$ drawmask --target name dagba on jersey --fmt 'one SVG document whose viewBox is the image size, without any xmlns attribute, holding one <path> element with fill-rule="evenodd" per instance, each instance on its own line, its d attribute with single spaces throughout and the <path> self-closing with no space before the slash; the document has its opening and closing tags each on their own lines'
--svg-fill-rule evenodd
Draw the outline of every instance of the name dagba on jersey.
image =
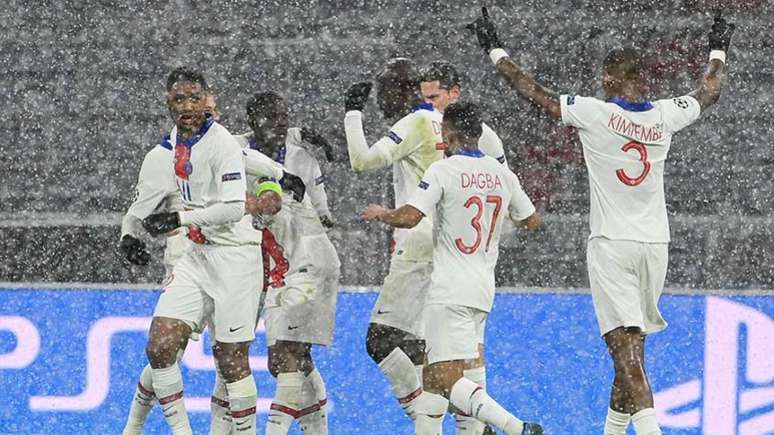
<svg viewBox="0 0 774 435">
<path fill-rule="evenodd" d="M 470 188 L 483 189 L 491 189 L 502 188 L 503 185 L 499 175 L 495 174 L 480 172 L 473 172 L 469 173 L 460 173 L 460 186 L 464 189 Z M 424 180 L 419 182 L 419 188 L 426 190 L 430 185 Z"/>
</svg>

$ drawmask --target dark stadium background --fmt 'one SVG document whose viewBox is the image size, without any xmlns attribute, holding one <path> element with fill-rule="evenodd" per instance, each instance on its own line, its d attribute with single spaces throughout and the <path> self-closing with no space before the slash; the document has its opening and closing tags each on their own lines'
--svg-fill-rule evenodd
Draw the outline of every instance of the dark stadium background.
<svg viewBox="0 0 774 435">
<path fill-rule="evenodd" d="M 571 129 L 563 128 L 508 91 L 463 25 L 478 13 L 479 2 L 447 1 L 294 1 L 161 2 L 53 1 L 7 1 L 0 9 L 0 223 L 0 281 L 158 282 L 162 272 L 158 260 L 150 268 L 126 267 L 114 254 L 121 216 L 132 199 L 133 187 L 143 156 L 170 126 L 163 100 L 163 81 L 174 66 L 191 65 L 203 70 L 217 93 L 225 125 L 235 133 L 245 131 L 244 103 L 252 92 L 276 88 L 289 98 L 294 125 L 318 128 L 339 148 L 339 162 L 324 165 L 331 208 L 339 225 L 331 233 L 343 262 L 343 285 L 380 285 L 387 263 L 388 234 L 385 228 L 359 224 L 355 213 L 368 203 L 389 201 L 390 172 L 356 176 L 348 167 L 343 131 L 343 92 L 351 82 L 370 77 L 389 56 L 409 56 L 419 65 L 440 59 L 452 61 L 465 75 L 464 95 L 485 105 L 491 126 L 503 137 L 510 162 L 548 222 L 544 233 L 526 236 L 516 232 L 505 236 L 497 275 L 500 286 L 586 287 L 585 242 L 587 235 L 588 184 L 577 137 Z M 772 85 L 774 81 L 771 2 L 750 0 L 721 2 L 727 15 L 739 25 L 729 55 L 729 70 L 721 101 L 695 125 L 675 137 L 665 177 L 672 232 L 668 287 L 729 289 L 770 288 L 774 285 L 774 229 L 771 216 L 774 209 Z M 531 1 L 488 1 L 509 52 L 540 79 L 561 92 L 600 95 L 598 66 L 607 49 L 625 42 L 647 47 L 652 96 L 656 99 L 684 94 L 695 88 L 707 60 L 706 36 L 717 1 L 686 0 L 609 2 L 593 0 Z M 387 127 L 372 102 L 364 115 L 369 140 L 376 140 Z"/>
</svg>

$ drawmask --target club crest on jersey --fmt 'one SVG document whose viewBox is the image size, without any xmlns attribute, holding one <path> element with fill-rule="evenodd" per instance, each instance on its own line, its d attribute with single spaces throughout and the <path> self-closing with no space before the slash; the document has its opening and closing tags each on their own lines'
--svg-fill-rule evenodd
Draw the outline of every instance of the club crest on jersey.
<svg viewBox="0 0 774 435">
<path fill-rule="evenodd" d="M 429 187 L 429 183 L 423 180 L 421 180 L 418 186 L 420 188 L 424 190 L 427 190 Z"/>
<path fill-rule="evenodd" d="M 673 101 L 675 105 L 682 109 L 688 109 L 689 107 L 689 103 L 683 98 L 674 98 Z"/>
<path fill-rule="evenodd" d="M 393 131 L 388 131 L 387 136 L 388 137 L 394 142 L 397 144 L 399 144 L 401 143 L 403 139 Z"/>
</svg>

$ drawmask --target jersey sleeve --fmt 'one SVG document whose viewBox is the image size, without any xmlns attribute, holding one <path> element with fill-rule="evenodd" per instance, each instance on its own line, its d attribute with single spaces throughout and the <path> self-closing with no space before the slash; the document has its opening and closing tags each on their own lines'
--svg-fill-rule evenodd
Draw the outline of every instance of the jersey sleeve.
<svg viewBox="0 0 774 435">
<path fill-rule="evenodd" d="M 509 171 L 508 177 L 510 181 L 511 196 L 509 204 L 509 216 L 514 222 L 519 222 L 534 214 L 536 210 L 533 204 L 521 187 L 519 179 L 514 173 Z"/>
<path fill-rule="evenodd" d="M 485 154 L 496 159 L 507 167 L 508 165 L 505 154 L 502 140 L 499 137 L 490 127 L 485 124 L 482 124 L 482 134 L 478 141 L 479 149 Z"/>
<path fill-rule="evenodd" d="M 701 113 L 701 107 L 699 102 L 693 96 L 688 95 L 659 101 L 663 111 L 664 121 L 666 129 L 672 133 L 675 133 L 688 126 L 698 119 Z"/>
<path fill-rule="evenodd" d="M 170 156 L 167 156 L 163 153 L 172 152 L 159 147 L 152 150 L 146 154 L 139 172 L 137 184 L 135 188 L 134 199 L 127 212 L 127 215 L 131 215 L 141 220 L 152 214 L 164 200 L 167 195 L 177 191 L 177 187 L 174 179 L 173 167 L 164 165 L 167 161 L 171 162 Z"/>
<path fill-rule="evenodd" d="M 310 154 L 305 152 L 308 159 L 308 168 L 310 181 L 307 185 L 307 192 L 314 208 L 319 216 L 330 216 L 330 211 L 328 205 L 328 201 L 327 194 L 325 190 L 325 178 L 316 159 Z"/>
<path fill-rule="evenodd" d="M 441 175 L 437 164 L 432 164 L 427 170 L 423 176 L 417 188 L 409 199 L 407 204 L 416 208 L 426 216 L 432 215 L 438 202 L 442 199 L 443 189 Z"/>
<path fill-rule="evenodd" d="M 562 123 L 581 129 L 588 128 L 600 113 L 600 101 L 594 98 L 570 95 L 561 95 L 560 99 L 561 115 Z"/>
<path fill-rule="evenodd" d="M 242 151 L 237 142 L 230 136 L 221 143 L 213 154 L 213 163 L 212 167 L 215 180 L 219 185 L 218 189 L 220 202 L 225 202 L 245 201 L 246 182 L 245 173 L 245 164 Z"/>
<path fill-rule="evenodd" d="M 278 180 L 283 177 L 283 170 L 282 166 L 275 162 L 270 158 L 259 151 L 247 148 L 241 150 L 244 160 L 246 174 L 257 178 L 268 177 Z"/>
</svg>

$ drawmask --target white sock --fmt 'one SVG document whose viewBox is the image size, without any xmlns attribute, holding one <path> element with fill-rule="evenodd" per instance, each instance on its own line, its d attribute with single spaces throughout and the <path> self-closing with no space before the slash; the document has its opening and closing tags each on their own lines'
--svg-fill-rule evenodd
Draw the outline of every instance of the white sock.
<svg viewBox="0 0 774 435">
<path fill-rule="evenodd" d="M 226 388 L 228 395 L 229 408 L 231 413 L 232 421 L 232 426 L 234 433 L 242 433 L 255 434 L 256 428 L 257 388 L 252 374 L 246 377 L 233 383 L 226 383 Z"/>
<path fill-rule="evenodd" d="M 181 373 L 178 364 L 174 363 L 171 367 L 156 369 L 151 369 L 153 388 L 163 412 L 166 422 L 170 427 L 174 435 L 183 434 L 192 434 L 192 433 L 183 398 L 183 383 Z"/>
<path fill-rule="evenodd" d="M 484 432 L 486 425 L 479 420 L 471 416 L 458 413 L 455 417 L 456 425 L 456 435 L 480 435 Z M 464 376 L 480 386 L 486 391 L 486 371 L 484 366 L 470 369 L 468 369 L 463 371 Z"/>
<path fill-rule="evenodd" d="M 155 402 L 155 395 L 153 390 L 151 368 L 149 364 L 146 364 L 142 371 L 138 385 L 134 394 L 126 424 L 122 435 L 141 435 L 145 421 Z"/>
<path fill-rule="evenodd" d="M 635 431 L 636 435 L 661 435 L 662 433 L 657 422 L 655 409 L 651 408 L 646 408 L 632 415 L 631 418 Z"/>
<path fill-rule="evenodd" d="M 378 366 L 382 372 L 387 378 L 393 393 L 408 416 L 413 419 L 415 399 L 422 393 L 422 391 L 415 367 L 410 358 L 399 348 L 395 348 L 391 353 L 380 362 Z"/>
<path fill-rule="evenodd" d="M 625 413 L 621 413 L 609 408 L 608 411 L 605 423 L 604 431 L 604 435 L 625 435 L 629 424 L 630 415 Z"/>
<path fill-rule="evenodd" d="M 420 387 L 423 387 L 423 373 L 424 365 L 415 365 L 415 371 L 417 376 L 418 382 Z"/>
<path fill-rule="evenodd" d="M 328 427 L 326 406 L 327 402 L 327 395 L 324 382 L 318 370 L 315 368 L 304 380 L 301 391 L 300 404 L 300 409 L 297 415 L 297 422 L 303 433 L 307 435 L 328 435 Z"/>
<path fill-rule="evenodd" d="M 210 435 L 229 435 L 232 431 L 233 425 L 228 398 L 228 393 L 226 383 L 216 369 L 216 376 L 211 399 L 211 416 Z"/>
<path fill-rule="evenodd" d="M 282 435 L 287 434 L 294 420 L 297 416 L 300 408 L 301 392 L 304 381 L 304 375 L 300 372 L 293 372 L 291 373 L 280 373 L 277 377 L 277 384 L 274 398 L 270 407 L 266 428 L 266 435 Z"/>
<path fill-rule="evenodd" d="M 419 397 L 415 400 L 415 435 L 442 435 L 443 420 L 449 405 L 449 400 L 440 395 L 423 391 Z"/>
<path fill-rule="evenodd" d="M 483 388 L 469 379 L 462 377 L 453 385 L 450 395 L 450 400 L 453 405 L 463 412 L 485 423 L 493 425 L 502 430 L 508 435 L 521 435 L 523 428 L 523 422 L 508 412 L 485 392 Z"/>
</svg>

